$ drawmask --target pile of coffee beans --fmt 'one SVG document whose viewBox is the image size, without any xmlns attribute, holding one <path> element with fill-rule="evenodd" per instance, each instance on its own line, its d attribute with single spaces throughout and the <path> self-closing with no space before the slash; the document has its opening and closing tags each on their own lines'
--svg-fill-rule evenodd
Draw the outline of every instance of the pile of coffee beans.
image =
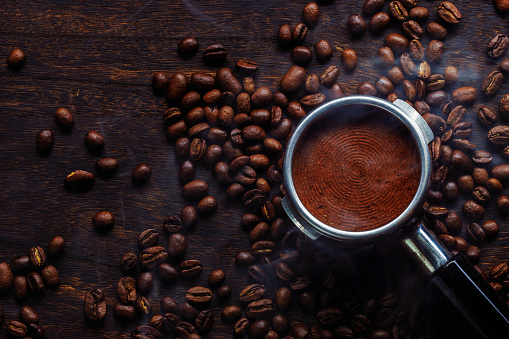
<svg viewBox="0 0 509 339">
<path fill-rule="evenodd" d="M 55 266 L 49 264 L 50 261 L 59 257 L 63 252 L 65 248 L 65 240 L 59 236 L 54 236 L 48 244 L 46 252 L 41 246 L 34 246 L 29 249 L 28 253 L 17 256 L 11 259 L 9 263 L 4 262 L 0 263 L 0 293 L 9 293 L 11 290 L 15 300 L 20 303 L 26 302 L 29 297 L 39 300 L 43 299 L 45 294 L 48 289 L 56 289 L 60 284 L 60 280 L 59 273 Z M 14 320 L 10 321 L 7 325 L 7 332 L 14 337 L 23 337 L 44 338 L 44 328 L 39 322 L 39 316 L 30 306 L 25 306 L 20 309 L 20 321 Z M 4 312 L 0 307 L 0 323 L 4 317 Z"/>
<path fill-rule="evenodd" d="M 301 22 L 292 27 L 288 24 L 281 25 L 276 34 L 281 47 L 289 51 L 294 64 L 280 80 L 278 92 L 264 86 L 256 87 L 254 79 L 258 64 L 252 60 L 238 60 L 235 69 L 221 68 L 214 74 L 194 73 L 189 77 L 180 72 L 169 75 L 164 72 L 154 73 L 153 88 L 166 96 L 170 105 L 163 115 L 168 140 L 175 144 L 175 152 L 182 161 L 179 173 L 184 198 L 198 203 L 198 211 L 208 195 L 208 184 L 195 176 L 195 165 L 201 163 L 211 169 L 216 179 L 225 187 L 227 198 L 239 202 L 248 210 L 240 222 L 253 246 L 238 253 L 235 259 L 239 267 L 247 266 L 247 274 L 253 284 L 246 286 L 239 296 L 240 305 L 227 306 L 222 313 L 223 322 L 234 323 L 235 335 L 247 335 L 254 338 L 274 338 L 291 335 L 296 338 L 311 337 L 311 327 L 303 323 L 291 323 L 285 315 L 294 299 L 304 311 L 316 314 L 321 338 L 365 336 L 380 338 L 398 337 L 411 330 L 406 312 L 393 310 L 397 302 L 397 293 L 391 293 L 391 298 L 367 299 L 364 314 L 346 312 L 325 297 L 334 289 L 337 263 L 287 222 L 280 202 L 286 191 L 282 183 L 282 153 L 293 126 L 311 110 L 326 101 L 346 95 L 345 89 L 339 82 L 340 68 L 336 65 L 326 66 L 321 74 L 308 74 L 305 68 L 315 59 L 322 63 L 329 61 L 335 51 L 326 39 L 318 39 L 313 50 L 303 44 L 307 33 L 320 23 L 320 7 L 315 3 L 309 3 L 303 9 Z M 484 219 L 484 210 L 491 201 L 497 200 L 497 209 L 502 213 L 509 212 L 509 198 L 500 194 L 509 176 L 509 165 L 489 166 L 493 155 L 469 141 L 474 125 L 464 119 L 478 98 L 478 89 L 469 83 L 459 84 L 459 71 L 453 64 L 444 68 L 441 64 L 446 48 L 444 41 L 450 28 L 459 24 L 463 18 L 461 12 L 453 2 L 444 1 L 435 8 L 417 6 L 418 1 L 389 1 L 388 12 L 383 12 L 384 1 L 366 0 L 362 9 L 364 14 L 354 13 L 348 18 L 347 27 L 353 35 L 361 36 L 369 30 L 378 36 L 390 25 L 400 25 L 402 33 L 389 33 L 377 53 L 380 76 L 372 81 L 366 80 L 357 87 L 357 94 L 380 96 L 392 102 L 401 97 L 421 114 L 436 136 L 430 146 L 433 163 L 432 185 L 423 209 L 423 216 L 442 242 L 453 252 L 462 252 L 473 264 L 477 264 L 481 255 L 480 245 L 495 238 L 500 228 L 497 222 Z M 500 103 L 500 114 L 485 106 L 480 107 L 477 114 L 482 124 L 495 127 L 488 134 L 491 143 L 509 145 L 509 126 L 496 126 L 499 115 L 504 115 L 508 100 L 506 95 Z M 479 90 L 486 95 L 494 95 L 504 80 L 503 74 L 507 72 L 507 61 L 503 61 L 499 69 L 488 75 Z M 496 59 L 505 52 L 507 41 L 505 35 L 498 35 L 489 42 L 487 55 Z M 352 73 L 358 65 L 358 56 L 353 48 L 341 48 L 341 60 L 346 70 Z M 312 268 L 299 264 L 320 256 L 329 265 L 325 268 L 313 261 Z M 448 208 L 466 195 L 470 195 L 459 213 Z M 506 278 L 507 271 L 492 277 L 494 289 L 502 290 L 500 281 Z M 431 9 L 437 12 L 439 21 L 426 23 Z M 181 46 L 190 40 L 198 47 L 196 38 L 188 37 L 181 41 Z M 428 326 L 423 332 L 434 333 Z M 220 54 L 226 58 L 224 46 Z"/>
</svg>

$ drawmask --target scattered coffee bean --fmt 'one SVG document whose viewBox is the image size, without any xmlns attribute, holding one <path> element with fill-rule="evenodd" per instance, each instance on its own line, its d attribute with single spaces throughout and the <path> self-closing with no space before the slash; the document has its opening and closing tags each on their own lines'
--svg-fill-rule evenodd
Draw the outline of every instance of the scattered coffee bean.
<svg viewBox="0 0 509 339">
<path fill-rule="evenodd" d="M 221 316 L 222 320 L 226 323 L 234 323 L 238 321 L 241 317 L 242 315 L 242 311 L 239 306 L 235 305 L 229 305 L 224 308 L 221 312 Z"/>
<path fill-rule="evenodd" d="M 131 175 L 131 179 L 134 184 L 137 185 L 142 185 L 144 184 L 150 179 L 151 175 L 151 170 L 150 166 L 144 163 L 139 163 L 133 170 Z"/>
<path fill-rule="evenodd" d="M 85 313 L 88 319 L 92 321 L 100 321 L 104 320 L 106 315 L 107 309 L 105 300 L 105 296 L 104 292 L 100 289 L 95 289 L 85 294 Z"/>
<path fill-rule="evenodd" d="M 490 41 L 488 45 L 487 52 L 490 57 L 497 58 L 501 56 L 505 51 L 509 45 L 509 38 L 503 34 L 499 34 L 490 40 Z"/>
<path fill-rule="evenodd" d="M 203 58 L 206 63 L 218 63 L 222 62 L 227 58 L 228 54 L 226 49 L 223 45 L 219 44 L 214 44 L 207 46 L 203 51 Z"/>
<path fill-rule="evenodd" d="M 214 286 L 218 286 L 223 284 L 225 279 L 225 274 L 223 270 L 221 269 L 216 269 L 210 273 L 207 280 L 209 285 Z"/>
<path fill-rule="evenodd" d="M 54 144 L 54 136 L 52 131 L 48 129 L 46 129 L 39 131 L 39 132 L 36 139 L 36 144 L 37 150 L 40 154 L 45 155 L 51 152 L 52 149 Z"/>
<path fill-rule="evenodd" d="M 462 18 L 462 16 L 460 12 L 453 3 L 452 3 L 448 1 L 443 1 L 439 6 L 437 11 L 440 18 L 447 22 L 448 23 L 455 24 L 459 23 Z"/>
<path fill-rule="evenodd" d="M 13 70 L 17 70 L 23 66 L 26 60 L 26 56 L 25 52 L 21 49 L 20 48 L 16 48 L 10 52 L 7 59 L 7 63 L 9 68 Z"/>
<path fill-rule="evenodd" d="M 111 212 L 107 211 L 102 211 L 95 213 L 92 218 L 92 223 L 94 227 L 97 231 L 104 232 L 108 231 L 112 229 L 115 223 L 115 218 L 113 214 Z"/>
<path fill-rule="evenodd" d="M 60 285 L 60 280 L 58 271 L 53 265 L 50 265 L 46 266 L 42 269 L 41 274 L 42 278 L 47 286 L 51 288 L 55 288 Z"/>
<path fill-rule="evenodd" d="M 317 4 L 313 2 L 309 2 L 304 8 L 302 14 L 303 21 L 310 27 L 315 26 L 318 22 L 320 13 L 319 8 Z"/>
<path fill-rule="evenodd" d="M 372 16 L 369 23 L 369 27 L 370 31 L 374 34 L 380 34 L 388 26 L 390 22 L 390 15 L 384 12 L 378 12 Z"/>
<path fill-rule="evenodd" d="M 192 56 L 198 49 L 199 45 L 197 40 L 193 37 L 185 37 L 179 42 L 178 47 L 178 52 L 181 57 L 187 57 L 185 58 Z"/>
<path fill-rule="evenodd" d="M 360 35 L 364 34 L 367 30 L 367 24 L 363 17 L 359 14 L 355 13 L 357 14 L 352 14 L 348 17 L 347 26 L 350 32 L 355 35 Z"/>
</svg>

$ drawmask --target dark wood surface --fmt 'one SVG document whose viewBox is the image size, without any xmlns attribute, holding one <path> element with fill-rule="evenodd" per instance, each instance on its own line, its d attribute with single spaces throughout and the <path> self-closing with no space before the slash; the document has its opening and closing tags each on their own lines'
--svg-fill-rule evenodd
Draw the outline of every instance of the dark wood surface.
<svg viewBox="0 0 509 339">
<path fill-rule="evenodd" d="M 57 290 L 47 292 L 41 300 L 30 299 L 17 304 L 10 293 L 0 296 L 0 306 L 5 310 L 6 318 L 0 328 L 0 337 L 5 336 L 5 322 L 16 318 L 20 305 L 32 305 L 39 313 L 48 338 L 128 338 L 133 324 L 122 325 L 114 320 L 112 311 L 116 298 L 116 283 L 123 275 L 117 263 L 126 251 L 138 251 L 137 236 L 140 231 L 151 227 L 160 229 L 163 219 L 188 204 L 182 197 L 177 175 L 179 163 L 174 154 L 173 145 L 167 141 L 161 117 L 167 106 L 164 98 L 155 96 L 151 87 L 151 78 L 154 71 L 183 72 L 189 75 L 197 71 L 212 73 L 224 66 L 233 68 L 237 59 L 246 58 L 257 61 L 260 66 L 255 78 L 256 85 L 266 85 L 276 92 L 279 79 L 292 63 L 289 52 L 278 47 L 276 36 L 278 27 L 285 22 L 294 25 L 301 21 L 301 12 L 307 1 L 208 1 L 194 0 L 172 1 L 11 1 L 3 2 L 0 11 L 0 195 L 0 263 L 24 253 L 33 245 L 45 246 L 54 235 L 62 235 L 67 242 L 66 254 L 52 262 L 60 271 L 61 285 Z M 224 190 L 215 182 L 207 168 L 200 166 L 196 176 L 210 181 L 212 194 L 219 200 L 219 208 L 212 217 L 200 220 L 196 228 L 188 232 L 189 246 L 185 258 L 203 260 L 204 270 L 199 279 L 170 286 L 157 285 L 151 298 L 155 301 L 168 294 L 182 301 L 185 289 L 196 284 L 205 284 L 208 273 L 217 268 L 223 268 L 227 275 L 226 282 L 234 288 L 232 298 L 224 304 L 213 302 L 211 306 L 216 317 L 215 326 L 209 337 L 232 338 L 232 325 L 224 324 L 220 318 L 221 305 L 238 303 L 236 295 L 247 282 L 246 271 L 234 265 L 235 252 L 250 247 L 246 232 L 240 229 L 239 221 L 244 209 L 239 205 L 226 201 Z M 320 2 L 321 17 L 316 28 L 310 30 L 304 44 L 311 47 L 321 38 L 328 40 L 335 49 L 334 57 L 324 65 L 313 60 L 306 71 L 320 73 L 328 64 L 336 64 L 343 68 L 339 80 L 352 94 L 361 81 L 373 81 L 381 72 L 375 65 L 376 50 L 384 44 L 383 37 L 368 33 L 361 39 L 352 38 L 345 27 L 348 14 L 361 11 L 363 0 Z M 434 71 L 441 72 L 447 64 L 457 66 L 460 72 L 459 85 L 479 87 L 484 76 L 497 67 L 501 59 L 490 59 L 485 51 L 488 40 L 498 33 L 508 34 L 508 18 L 497 14 L 491 0 L 474 1 L 456 0 L 465 20 L 450 29 L 445 42 L 447 55 Z M 98 156 L 88 152 L 84 144 L 84 134 L 91 129 L 101 132 L 107 141 L 101 156 L 115 156 L 120 162 L 119 172 L 111 179 L 98 178 L 90 191 L 78 194 L 65 189 L 63 182 L 66 175 L 77 169 L 93 171 Z M 495 240 L 482 245 L 481 268 L 486 269 L 508 259 L 509 235 L 505 219 L 490 205 L 484 218 L 500 221 L 501 231 Z M 489 145 L 486 139 L 487 130 L 478 123 L 475 113 L 478 106 L 484 103 L 496 110 L 501 97 L 509 91 L 509 84 L 506 80 L 498 93 L 490 98 L 480 95 L 476 103 L 468 109 L 467 119 L 476 126 L 471 141 L 494 154 L 494 165 L 504 162 L 500 150 Z M 87 325 L 83 313 L 84 292 L 99 287 L 107 293 L 108 313 L 105 325 L 95 328 Z M 223 43 L 230 55 L 221 66 L 205 66 L 201 57 L 202 49 L 212 43 Z M 91 225 L 91 216 L 99 210 L 110 210 L 117 218 L 114 229 L 106 234 L 97 233 Z M 55 144 L 50 156 L 42 157 L 36 153 L 35 139 L 39 129 L 52 129 L 55 134 Z M 56 126 L 53 115 L 58 107 L 67 107 L 76 118 L 72 133 L 64 134 Z M 179 40 L 188 35 L 197 37 L 201 48 L 191 59 L 179 59 L 176 50 Z M 152 166 L 152 177 L 144 187 L 134 187 L 130 179 L 131 171 L 140 161 Z M 27 53 L 26 65 L 19 71 L 8 70 L 5 60 L 9 52 L 18 46 Z M 338 50 L 347 47 L 355 49 L 360 59 L 357 69 L 350 73 L 344 71 Z M 437 20 L 436 8 L 440 2 L 420 0 L 420 4 L 431 10 L 430 21 Z M 462 196 L 459 202 L 449 206 L 459 213 L 461 204 L 469 196 Z M 303 318 L 296 309 L 292 314 L 292 321 Z M 384 34 L 399 30 L 398 24 L 393 24 Z M 312 315 L 303 319 L 316 328 Z"/>
</svg>

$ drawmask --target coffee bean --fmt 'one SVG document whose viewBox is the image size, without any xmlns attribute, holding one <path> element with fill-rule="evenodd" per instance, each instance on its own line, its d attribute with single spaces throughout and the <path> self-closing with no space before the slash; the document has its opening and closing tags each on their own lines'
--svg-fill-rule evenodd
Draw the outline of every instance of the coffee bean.
<svg viewBox="0 0 509 339">
<path fill-rule="evenodd" d="M 399 21 L 404 21 L 408 19 L 408 13 L 404 6 L 398 1 L 391 1 L 388 6 L 389 14 L 395 19 Z"/>
<path fill-rule="evenodd" d="M 121 268 L 124 272 L 128 272 L 134 269 L 137 265 L 138 260 L 136 255 L 132 252 L 127 252 L 127 253 L 123 255 L 120 261 L 120 264 Z"/>
<path fill-rule="evenodd" d="M 242 313 L 242 311 L 239 306 L 235 305 L 229 305 L 224 308 L 221 312 L 221 316 L 222 320 L 226 323 L 234 323 L 238 321 L 241 317 Z"/>
<path fill-rule="evenodd" d="M 491 39 L 488 45 L 487 52 L 490 57 L 497 58 L 501 56 L 505 51 L 509 45 L 509 38 L 506 36 L 502 34 L 497 34 L 496 36 Z"/>
<path fill-rule="evenodd" d="M 282 287 L 277 290 L 275 298 L 275 303 L 277 308 L 280 312 L 284 312 L 288 310 L 290 308 L 292 301 L 292 294 L 290 289 L 286 287 Z"/>
<path fill-rule="evenodd" d="M 63 108 L 58 108 L 55 113 L 55 121 L 62 131 L 68 133 L 72 128 L 74 123 L 74 119 L 73 116 L 68 109 L 61 107 Z"/>
<path fill-rule="evenodd" d="M 385 41 L 387 45 L 388 46 L 396 53 L 400 54 L 405 52 L 408 46 L 409 42 L 409 40 L 400 34 L 398 33 L 390 33 L 390 34 L 386 36 Z"/>
<path fill-rule="evenodd" d="M 21 322 L 13 320 L 8 323 L 7 327 L 7 331 L 12 337 L 21 338 L 25 337 L 28 333 L 28 329 L 26 325 Z"/>
<path fill-rule="evenodd" d="M 509 116 L 509 94 L 506 94 L 501 100 L 499 104 L 500 115 L 505 118 L 507 119 Z"/>
<path fill-rule="evenodd" d="M 268 333 L 269 333 L 270 329 L 270 322 L 264 319 L 260 319 L 252 322 L 249 326 L 248 332 L 250 338 L 258 339 L 265 338 Z"/>
<path fill-rule="evenodd" d="M 350 32 L 355 35 L 360 35 L 364 34 L 367 30 L 367 24 L 363 17 L 360 14 L 356 13 L 352 14 L 348 17 L 347 26 Z"/>
<path fill-rule="evenodd" d="M 201 333 L 210 331 L 212 329 L 214 322 L 214 317 L 213 313 L 209 310 L 204 310 L 200 312 L 199 312 L 196 318 L 195 322 L 197 331 L 201 332 Z M 188 338 L 192 337 L 194 334 L 190 335 L 192 336 L 188 336 Z"/>
<path fill-rule="evenodd" d="M 161 333 L 157 330 L 154 328 L 150 326 L 136 326 L 131 332 L 131 338 L 134 339 L 162 339 L 163 337 Z"/>
<path fill-rule="evenodd" d="M 30 262 L 33 266 L 40 267 L 44 266 L 44 265 L 46 261 L 46 256 L 44 251 L 41 246 L 36 246 L 29 249 L 29 258 Z"/>
<path fill-rule="evenodd" d="M 286 46 L 284 45 L 289 45 L 292 41 L 292 31 L 291 27 L 287 24 L 284 24 L 279 27 L 278 32 L 278 40 L 281 45 Z"/>
<path fill-rule="evenodd" d="M 25 301 L 28 295 L 28 281 L 26 277 L 24 276 L 16 276 L 13 281 L 12 285 L 14 298 L 18 301 Z"/>
<path fill-rule="evenodd" d="M 47 286 L 53 288 L 57 287 L 60 283 L 60 280 L 58 270 L 52 265 L 48 265 L 43 268 L 41 272 L 41 275 L 44 281 Z"/>
<path fill-rule="evenodd" d="M 306 77 L 306 73 L 305 69 L 299 66 L 295 65 L 291 67 L 281 79 L 280 82 L 279 87 L 282 92 L 286 94 L 290 94 L 294 93 L 300 89 L 305 82 Z"/>
<path fill-rule="evenodd" d="M 138 240 L 138 244 L 143 248 L 154 246 L 158 243 L 159 238 L 159 234 L 157 230 L 153 229 L 147 229 L 139 233 Z"/>
<path fill-rule="evenodd" d="M 403 53 L 400 58 L 400 62 L 401 68 L 406 75 L 410 76 L 414 76 L 416 73 L 416 66 L 411 57 L 409 53 Z M 420 80 L 422 79 L 417 79 Z M 424 88 L 425 90 L 425 85 Z"/>
<path fill-rule="evenodd" d="M 293 28 L 292 35 L 292 41 L 295 43 L 299 43 L 303 41 L 307 34 L 308 29 L 306 25 L 303 23 L 299 23 Z"/>
<path fill-rule="evenodd" d="M 480 225 L 476 223 L 472 223 L 467 226 L 466 233 L 469 238 L 473 243 L 478 245 L 483 243 L 486 239 L 486 234 Z"/>
<path fill-rule="evenodd" d="M 203 267 L 202 263 L 198 260 L 192 259 L 191 259 L 183 261 L 180 265 L 180 269 L 182 277 L 187 278 L 193 278 L 198 276 L 201 272 L 203 268 Z"/>
<path fill-rule="evenodd" d="M 85 294 L 85 300 L 84 307 L 85 313 L 87 317 L 90 321 L 95 321 L 95 322 L 104 320 L 106 315 L 107 309 L 105 300 L 105 296 L 104 292 L 100 289 L 93 289 Z"/>
<path fill-rule="evenodd" d="M 235 323 L 234 328 L 234 335 L 236 336 L 247 335 L 247 332 L 250 326 L 249 320 L 246 318 L 241 318 Z"/>
<path fill-rule="evenodd" d="M 356 52 L 352 49 L 347 48 L 349 49 L 344 49 L 341 56 L 342 58 L 343 65 L 344 65 L 346 70 L 350 71 L 354 70 L 357 66 L 358 62 L 358 58 Z"/>
<path fill-rule="evenodd" d="M 410 19 L 420 22 L 422 22 L 426 21 L 429 15 L 429 11 L 428 9 L 424 7 L 419 6 L 417 7 L 411 8 L 408 15 Z"/>
<path fill-rule="evenodd" d="M 140 293 L 144 295 L 149 295 L 153 289 L 154 285 L 154 278 L 152 273 L 150 272 L 141 272 L 138 276 L 136 283 L 136 286 Z"/>
<path fill-rule="evenodd" d="M 219 300 L 224 300 L 228 299 L 231 295 L 232 291 L 232 288 L 228 285 L 223 285 L 219 287 L 216 293 Z"/>
<path fill-rule="evenodd" d="M 460 12 L 453 3 L 452 3 L 448 1 L 443 1 L 439 6 L 437 11 L 440 18 L 447 22 L 452 24 L 456 24 L 459 23 L 462 18 L 462 16 Z"/>
<path fill-rule="evenodd" d="M 267 255 L 271 255 L 274 251 L 275 247 L 275 243 L 271 241 L 256 241 L 251 247 L 251 251 L 254 256 L 259 257 Z"/>
<path fill-rule="evenodd" d="M 440 40 L 444 39 L 447 35 L 447 31 L 443 26 L 438 23 L 434 22 L 432 22 L 427 25 L 426 32 L 432 39 L 436 40 Z"/>
<path fill-rule="evenodd" d="M 107 211 L 101 211 L 96 213 L 95 213 L 92 218 L 92 222 L 93 226 L 96 230 L 100 232 L 104 232 L 108 231 L 112 229 L 115 223 L 115 218 L 113 214 L 111 212 Z"/>
<path fill-rule="evenodd" d="M 206 181 L 200 180 L 194 180 L 184 185 L 182 189 L 182 193 L 185 199 L 194 201 L 197 200 L 204 198 L 208 194 L 209 190 L 209 186 Z"/>
<path fill-rule="evenodd" d="M 208 279 L 208 284 L 214 286 L 218 286 L 223 284 L 225 279 L 225 274 L 223 270 L 221 269 L 216 269 L 209 274 Z"/>
<path fill-rule="evenodd" d="M 486 77 L 482 83 L 481 88 L 481 90 L 484 94 L 489 95 L 493 95 L 497 92 L 501 85 L 504 80 L 504 78 L 503 74 L 499 71 L 494 71 L 490 72 Z"/>
<path fill-rule="evenodd" d="M 317 313 L 316 317 L 319 324 L 325 327 L 331 327 L 339 325 L 339 323 L 342 317 L 342 313 L 338 308 L 334 307 L 330 307 L 322 310 Z"/>
<path fill-rule="evenodd" d="M 426 80 L 431 76 L 431 69 L 427 61 L 423 60 L 419 63 L 419 64 L 417 68 L 417 75 L 419 79 Z"/>
<path fill-rule="evenodd" d="M 186 37 L 181 40 L 180 41 L 178 45 L 178 54 L 182 57 L 188 58 L 189 57 L 193 55 L 198 49 L 199 45 L 197 39 L 193 37 Z"/>
<path fill-rule="evenodd" d="M 101 133 L 98 132 L 93 130 L 91 130 L 86 133 L 85 138 L 85 143 L 90 152 L 97 153 L 101 152 L 104 147 L 104 138 Z"/>
<path fill-rule="evenodd" d="M 493 125 L 494 125 L 497 120 L 497 116 L 495 112 L 492 111 L 489 107 L 485 106 L 480 106 L 477 112 L 477 116 L 479 120 L 484 126 L 489 127 Z M 490 137 L 488 135 L 488 140 L 490 140 L 491 141 Z"/>
<path fill-rule="evenodd" d="M 212 44 L 208 46 L 203 50 L 203 60 L 207 63 L 218 63 L 222 62 L 227 58 L 228 54 L 226 49 L 223 45 L 219 44 Z"/>
<path fill-rule="evenodd" d="M 383 7 L 384 3 L 384 1 L 382 0 L 366 0 L 364 3 L 363 8 L 363 12 L 367 13 L 368 14 L 372 14 L 378 12 Z"/>
<path fill-rule="evenodd" d="M 272 316 L 275 310 L 274 302 L 269 299 L 260 299 L 249 303 L 246 307 L 246 313 L 249 318 L 260 319 L 264 319 L 268 318 Z"/>
<path fill-rule="evenodd" d="M 268 278 L 267 274 L 264 270 L 260 265 L 250 265 L 248 269 L 248 275 L 251 280 L 256 283 L 264 284 L 267 280 Z"/>
<path fill-rule="evenodd" d="M 216 84 L 220 90 L 224 92 L 227 91 L 232 92 L 236 96 L 242 92 L 242 85 L 237 78 L 235 74 L 231 69 L 227 68 L 223 68 L 218 70 L 215 77 Z"/>
<path fill-rule="evenodd" d="M 305 23 L 309 26 L 314 26 L 317 24 L 319 17 L 320 12 L 317 4 L 313 2 L 309 2 L 304 8 L 302 14 L 302 18 Z"/>
<path fill-rule="evenodd" d="M 150 179 L 151 175 L 151 170 L 150 166 L 144 163 L 139 163 L 133 170 L 131 175 L 131 179 L 134 184 L 137 185 L 142 185 L 144 184 Z"/>
<path fill-rule="evenodd" d="M 28 306 L 23 306 L 19 311 L 19 315 L 21 322 L 27 325 L 32 324 L 38 324 L 40 321 L 39 315 L 37 313 L 32 307 Z"/>
<path fill-rule="evenodd" d="M 143 267 L 147 269 L 151 269 L 166 261 L 168 254 L 163 246 L 153 246 L 145 249 L 140 253 L 140 261 Z"/>
<path fill-rule="evenodd" d="M 469 200 L 464 203 L 464 204 L 462 208 L 463 213 L 467 218 L 469 221 L 476 222 L 480 220 L 484 217 L 484 208 L 473 200 Z"/>
<path fill-rule="evenodd" d="M 170 78 L 169 83 L 167 89 L 166 95 L 169 100 L 176 101 L 181 100 L 183 96 L 187 93 L 188 85 L 188 80 L 186 74 L 179 72 L 175 72 Z"/>
<path fill-rule="evenodd" d="M 484 231 L 486 235 L 486 239 L 489 240 L 487 241 L 492 240 L 498 235 L 499 231 L 499 226 L 497 222 L 495 221 L 490 220 L 486 220 L 481 226 L 481 227 Z"/>
<path fill-rule="evenodd" d="M 156 72 L 155 72 L 152 78 L 152 85 L 154 92 L 157 95 L 164 93 L 166 93 L 167 88 L 169 83 L 169 78 L 166 72 L 160 71 Z"/>
<path fill-rule="evenodd" d="M 7 63 L 8 67 L 12 70 L 17 70 L 23 66 L 26 60 L 26 54 L 23 50 L 19 48 L 14 48 L 9 54 L 7 58 Z"/>
<path fill-rule="evenodd" d="M 120 300 L 125 304 L 133 304 L 137 297 L 136 286 L 136 282 L 133 278 L 129 277 L 123 277 L 118 281 L 117 286 L 117 293 Z"/>
<path fill-rule="evenodd" d="M 211 290 L 205 287 L 197 286 L 190 288 L 186 293 L 185 298 L 188 302 L 196 304 L 200 304 L 207 303 L 212 299 L 212 294 Z"/>
<path fill-rule="evenodd" d="M 414 60 L 418 61 L 422 61 L 424 57 L 425 53 L 424 48 L 422 44 L 419 40 L 415 39 L 414 39 L 409 42 L 408 49 L 409 54 Z"/>
<path fill-rule="evenodd" d="M 313 53 L 308 47 L 304 46 L 295 46 L 292 50 L 292 60 L 298 65 L 302 66 L 306 66 L 310 63 L 313 58 Z"/>
<path fill-rule="evenodd" d="M 185 301 L 181 304 L 180 309 L 180 314 L 183 319 L 191 322 L 195 320 L 199 312 L 199 310 L 195 307 L 186 301 Z"/>
<path fill-rule="evenodd" d="M 386 46 L 379 48 L 377 52 L 377 59 L 381 66 L 387 68 L 391 67 L 394 65 L 395 61 L 394 55 L 392 49 L 389 47 Z"/>
<path fill-rule="evenodd" d="M 320 39 L 314 46 L 315 53 L 316 57 L 320 62 L 324 62 L 328 60 L 332 57 L 333 53 L 333 51 L 332 47 L 329 43 L 329 42 L 323 39 Z"/>
<path fill-rule="evenodd" d="M 104 176 L 109 176 L 114 174 L 117 172 L 119 165 L 119 161 L 114 158 L 109 157 L 111 158 L 101 158 L 97 160 L 96 165 L 97 172 Z"/>
<path fill-rule="evenodd" d="M 235 262 L 237 266 L 248 266 L 252 265 L 256 263 L 256 257 L 253 256 L 250 251 L 240 251 L 236 254 L 235 261 Z"/>
<path fill-rule="evenodd" d="M 51 152 L 52 149 L 54 144 L 54 136 L 52 131 L 48 129 L 44 129 L 46 130 L 40 130 L 37 136 L 36 141 L 36 146 L 37 150 L 41 155 L 45 155 Z"/>
<path fill-rule="evenodd" d="M 384 12 L 378 12 L 372 16 L 369 23 L 369 27 L 370 31 L 374 34 L 378 34 L 382 32 L 388 26 L 390 22 L 390 15 Z"/>
</svg>

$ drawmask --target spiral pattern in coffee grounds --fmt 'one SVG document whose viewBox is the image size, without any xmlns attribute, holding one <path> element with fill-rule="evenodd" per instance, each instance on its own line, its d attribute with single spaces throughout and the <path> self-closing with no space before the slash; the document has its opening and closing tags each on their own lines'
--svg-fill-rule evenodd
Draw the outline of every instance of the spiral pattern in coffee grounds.
<svg viewBox="0 0 509 339">
<path fill-rule="evenodd" d="M 385 111 L 375 107 L 359 105 L 350 105 L 338 109 L 310 125 L 299 139 L 292 164 L 292 173 L 297 195 L 307 210 L 319 220 L 328 225 L 346 231 L 365 231 L 378 228 L 394 220 L 408 207 L 418 188 L 421 174 L 419 150 L 408 128 L 399 120 Z"/>
</svg>

